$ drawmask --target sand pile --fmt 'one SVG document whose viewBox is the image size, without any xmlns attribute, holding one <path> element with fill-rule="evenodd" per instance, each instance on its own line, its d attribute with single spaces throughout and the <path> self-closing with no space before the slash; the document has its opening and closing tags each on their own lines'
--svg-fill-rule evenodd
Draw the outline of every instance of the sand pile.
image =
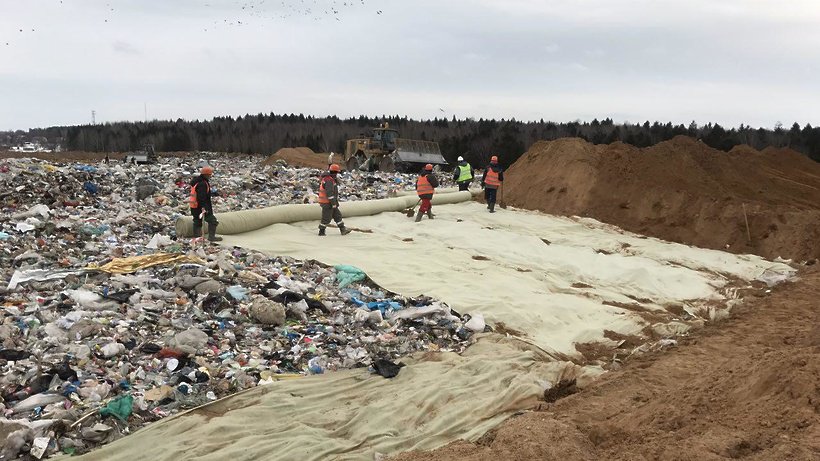
<svg viewBox="0 0 820 461">
<path fill-rule="evenodd" d="M 307 147 L 288 147 L 280 149 L 263 162 L 263 165 L 272 165 L 278 160 L 284 160 L 290 166 L 323 169 L 327 169 L 327 164 L 328 154 L 320 153 L 316 153 L 311 149 Z M 340 155 L 336 155 L 334 160 L 338 161 Z"/>
<path fill-rule="evenodd" d="M 728 153 L 716 150 L 691 138 L 681 136 L 642 150 L 620 142 L 607 145 L 594 145 L 578 138 L 572 138 L 538 142 L 508 170 L 503 198 L 510 205 L 552 213 L 588 216 L 639 233 L 677 242 L 741 253 L 755 253 L 769 258 L 782 257 L 802 261 L 820 257 L 820 231 L 816 228 L 820 218 L 820 164 L 790 149 L 768 148 L 760 152 L 748 146 L 738 146 Z M 748 216 L 749 232 L 747 236 L 743 206 Z"/>
</svg>

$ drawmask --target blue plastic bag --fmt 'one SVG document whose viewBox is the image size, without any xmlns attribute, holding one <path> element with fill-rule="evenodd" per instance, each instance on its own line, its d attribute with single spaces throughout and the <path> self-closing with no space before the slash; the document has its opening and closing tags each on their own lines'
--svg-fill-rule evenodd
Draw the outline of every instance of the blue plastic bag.
<svg viewBox="0 0 820 461">
<path fill-rule="evenodd" d="M 83 165 L 79 164 L 81 165 L 75 165 L 76 170 L 90 173 L 94 173 L 98 170 L 94 167 L 89 165 Z"/>
<path fill-rule="evenodd" d="M 367 307 L 371 310 L 378 310 L 384 315 L 388 309 L 393 310 L 398 310 L 402 309 L 401 304 L 397 302 L 389 300 L 380 301 L 372 302 L 367 303 Z"/>
<path fill-rule="evenodd" d="M 96 195 L 98 191 L 98 187 L 94 184 L 89 181 L 84 182 L 84 187 L 85 191 L 91 195 Z"/>
</svg>

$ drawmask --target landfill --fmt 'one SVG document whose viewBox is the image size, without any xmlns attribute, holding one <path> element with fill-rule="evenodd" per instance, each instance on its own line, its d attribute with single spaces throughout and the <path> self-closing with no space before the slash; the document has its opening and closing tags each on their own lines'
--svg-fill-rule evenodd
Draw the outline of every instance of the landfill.
<svg viewBox="0 0 820 461">
<path fill-rule="evenodd" d="M 283 161 L 263 167 L 256 158 L 204 156 L 164 158 L 152 165 L 62 163 L 31 159 L 7 159 L 0 162 L 0 259 L 5 283 L 0 289 L 3 311 L 0 326 L 0 425 L 3 443 L 0 459 L 43 459 L 59 454 L 82 454 L 163 418 L 259 385 L 351 368 L 366 368 L 389 379 L 401 373 L 401 357 L 423 350 L 462 352 L 476 332 L 489 330 L 481 316 L 462 316 L 441 301 L 424 296 L 407 298 L 379 287 L 361 269 L 348 265 L 327 266 L 313 260 L 300 260 L 176 237 L 172 222 L 188 213 L 189 181 L 205 163 L 214 166 L 215 213 L 291 203 L 313 203 L 317 200 L 319 170 L 288 167 Z M 351 172 L 340 175 L 342 202 L 386 198 L 412 186 L 414 175 Z"/>
</svg>

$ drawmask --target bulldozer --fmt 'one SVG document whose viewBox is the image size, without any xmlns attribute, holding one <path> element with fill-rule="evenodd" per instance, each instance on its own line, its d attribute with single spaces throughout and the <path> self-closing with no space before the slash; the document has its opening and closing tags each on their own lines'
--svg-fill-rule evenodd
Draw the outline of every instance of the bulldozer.
<svg viewBox="0 0 820 461">
<path fill-rule="evenodd" d="M 141 150 L 130 152 L 124 157 L 124 162 L 128 163 L 139 164 L 153 164 L 157 162 L 157 156 L 153 144 L 144 144 Z"/>
<path fill-rule="evenodd" d="M 405 139 L 400 138 L 397 130 L 389 127 L 389 123 L 384 122 L 377 128 L 373 128 L 370 136 L 347 140 L 344 159 L 347 170 L 357 170 L 391 172 L 418 172 L 425 164 L 446 165 L 447 162 L 442 155 L 439 146 L 436 142 Z"/>
</svg>

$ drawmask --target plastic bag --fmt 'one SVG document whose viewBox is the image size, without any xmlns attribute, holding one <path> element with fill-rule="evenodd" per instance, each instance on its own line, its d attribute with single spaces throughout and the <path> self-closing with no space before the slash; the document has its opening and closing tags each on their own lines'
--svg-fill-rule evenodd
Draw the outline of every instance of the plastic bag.
<svg viewBox="0 0 820 461">
<path fill-rule="evenodd" d="M 104 417 L 109 415 L 117 418 L 122 421 L 126 421 L 132 412 L 134 399 L 131 395 L 123 395 L 113 400 L 100 410 L 100 415 Z"/>
<path fill-rule="evenodd" d="M 343 288 L 353 283 L 364 280 L 366 276 L 365 272 L 358 268 L 348 265 L 337 265 L 333 267 L 337 271 L 336 278 L 339 283 L 339 288 Z"/>
</svg>

